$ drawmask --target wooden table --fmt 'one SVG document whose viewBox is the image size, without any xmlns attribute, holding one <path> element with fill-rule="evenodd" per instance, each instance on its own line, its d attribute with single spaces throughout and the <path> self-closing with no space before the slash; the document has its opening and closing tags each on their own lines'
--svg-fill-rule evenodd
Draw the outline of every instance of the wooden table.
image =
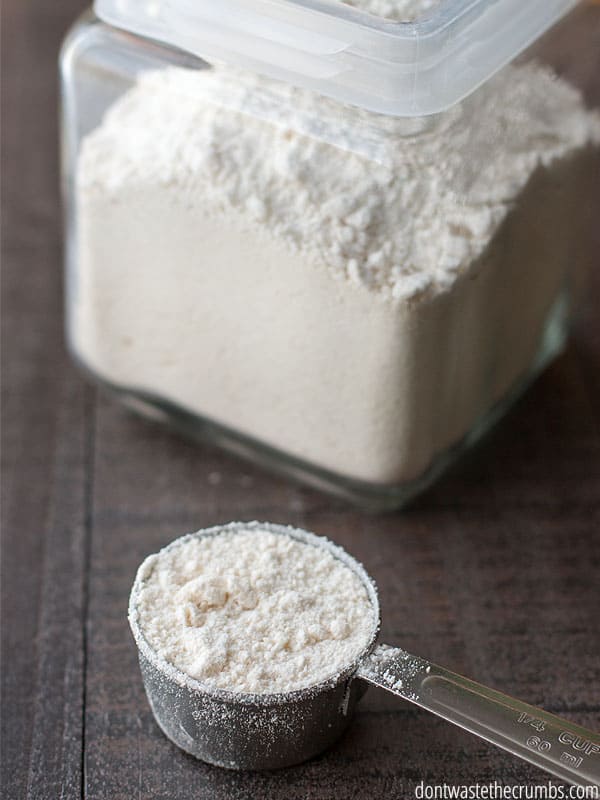
<svg viewBox="0 0 600 800">
<path fill-rule="evenodd" d="M 3 83 L 4 122 L 3 441 L 3 767 L 6 798 L 207 798 L 276 798 L 411 798 L 417 782 L 457 784 L 492 781 L 542 783 L 547 776 L 430 716 L 374 690 L 367 694 L 353 728 L 335 749 L 308 764 L 274 774 L 233 774 L 200 763 L 178 751 L 157 729 L 144 696 L 126 616 L 127 597 L 135 569 L 144 556 L 185 531 L 232 519 L 263 519 L 293 523 L 333 537 L 363 561 L 381 588 L 385 639 L 589 727 L 600 726 L 600 267 L 566 353 L 545 373 L 488 442 L 407 512 L 379 517 L 365 515 L 317 493 L 297 487 L 213 450 L 194 445 L 132 416 L 87 385 L 65 355 L 62 330 L 60 207 L 58 193 L 56 56 L 61 37 L 82 6 L 78 0 L 4 2 Z M 584 88 L 591 104 L 600 104 L 600 9 L 589 6 L 578 11 L 549 45 L 555 65 Z M 580 54 L 577 73 L 568 67 L 574 50 Z"/>
</svg>

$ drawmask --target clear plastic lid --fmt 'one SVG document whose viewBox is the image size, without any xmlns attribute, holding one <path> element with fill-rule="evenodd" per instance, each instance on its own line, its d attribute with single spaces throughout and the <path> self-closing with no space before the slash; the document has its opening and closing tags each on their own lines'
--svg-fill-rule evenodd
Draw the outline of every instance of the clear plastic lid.
<svg viewBox="0 0 600 800">
<path fill-rule="evenodd" d="M 530 44 L 578 2 L 575 0 L 440 0 L 434 8 L 411 22 L 395 22 L 334 0 L 126 0 L 95 0 L 95 11 L 103 21 L 139 35 L 159 40 L 209 60 L 218 60 L 274 77 L 372 111 L 403 117 L 424 116 L 444 111 L 465 97 Z"/>
</svg>

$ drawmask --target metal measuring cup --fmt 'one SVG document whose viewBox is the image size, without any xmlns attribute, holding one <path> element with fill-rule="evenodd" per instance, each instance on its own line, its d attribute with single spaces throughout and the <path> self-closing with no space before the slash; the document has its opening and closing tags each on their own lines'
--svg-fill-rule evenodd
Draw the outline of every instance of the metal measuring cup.
<svg viewBox="0 0 600 800">
<path fill-rule="evenodd" d="M 307 688 L 283 694 L 251 694 L 228 692 L 197 681 L 167 662 L 149 645 L 140 626 L 137 599 L 146 574 L 141 566 L 130 596 L 129 620 L 138 649 L 143 682 L 156 721 L 167 737 L 183 750 L 204 761 L 231 769 L 275 769 L 300 763 L 324 751 L 338 739 L 350 723 L 356 704 L 369 684 L 376 685 L 451 722 L 570 783 L 585 786 L 600 786 L 600 735 L 479 684 L 395 647 L 376 643 L 380 613 L 376 586 L 361 564 L 333 542 L 300 529 L 266 523 L 232 523 L 191 534 L 171 542 L 166 551 L 193 537 L 215 536 L 226 531 L 265 530 L 325 549 L 359 576 L 372 603 L 376 621 L 369 642 L 353 663 L 323 682 Z"/>
</svg>

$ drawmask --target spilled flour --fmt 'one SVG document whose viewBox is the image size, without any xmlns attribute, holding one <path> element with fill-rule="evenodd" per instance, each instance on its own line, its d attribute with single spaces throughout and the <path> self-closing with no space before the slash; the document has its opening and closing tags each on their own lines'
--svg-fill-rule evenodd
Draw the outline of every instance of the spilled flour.
<svg viewBox="0 0 600 800">
<path fill-rule="evenodd" d="M 350 666 L 371 642 L 377 625 L 377 615 L 362 578 L 335 555 L 338 549 L 328 544 L 328 549 L 298 540 L 267 524 L 251 523 L 223 527 L 216 535 L 183 537 L 141 564 L 129 611 L 149 645 L 170 664 L 204 684 L 236 692 L 270 694 L 287 692 L 315 685 Z"/>
<path fill-rule="evenodd" d="M 429 674 L 431 668 L 427 661 L 419 657 L 412 655 L 400 648 L 381 644 L 361 663 L 357 675 L 377 685 L 397 692 L 407 699 L 416 700 L 421 690 L 420 684 L 425 676 Z"/>
</svg>

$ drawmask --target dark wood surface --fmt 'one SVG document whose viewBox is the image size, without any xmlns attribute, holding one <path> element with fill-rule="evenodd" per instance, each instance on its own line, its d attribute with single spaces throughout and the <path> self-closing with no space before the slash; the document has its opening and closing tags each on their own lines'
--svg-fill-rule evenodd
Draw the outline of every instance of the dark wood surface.
<svg viewBox="0 0 600 800">
<path fill-rule="evenodd" d="M 567 352 L 543 376 L 486 443 L 405 514 L 367 516 L 312 491 L 302 489 L 210 449 L 192 445 L 130 415 L 86 384 L 65 355 L 62 335 L 60 206 L 58 192 L 56 59 L 60 38 L 83 5 L 77 0 L 7 0 L 3 5 L 3 327 L 2 684 L 3 786 L 6 798 L 253 798 L 411 798 L 416 783 L 543 782 L 547 776 L 432 717 L 373 690 L 366 697 L 352 729 L 336 748 L 311 763 L 274 774 L 233 774 L 201 764 L 180 752 L 158 732 L 145 699 L 126 621 L 127 595 L 137 566 L 144 556 L 185 531 L 232 519 L 266 519 L 300 525 L 334 538 L 363 561 L 381 588 L 385 639 L 587 726 L 600 726 L 600 255 L 587 303 L 579 317 Z M 600 105 L 600 8 L 580 9 L 548 45 L 557 68 L 582 86 L 590 103 Z"/>
</svg>

